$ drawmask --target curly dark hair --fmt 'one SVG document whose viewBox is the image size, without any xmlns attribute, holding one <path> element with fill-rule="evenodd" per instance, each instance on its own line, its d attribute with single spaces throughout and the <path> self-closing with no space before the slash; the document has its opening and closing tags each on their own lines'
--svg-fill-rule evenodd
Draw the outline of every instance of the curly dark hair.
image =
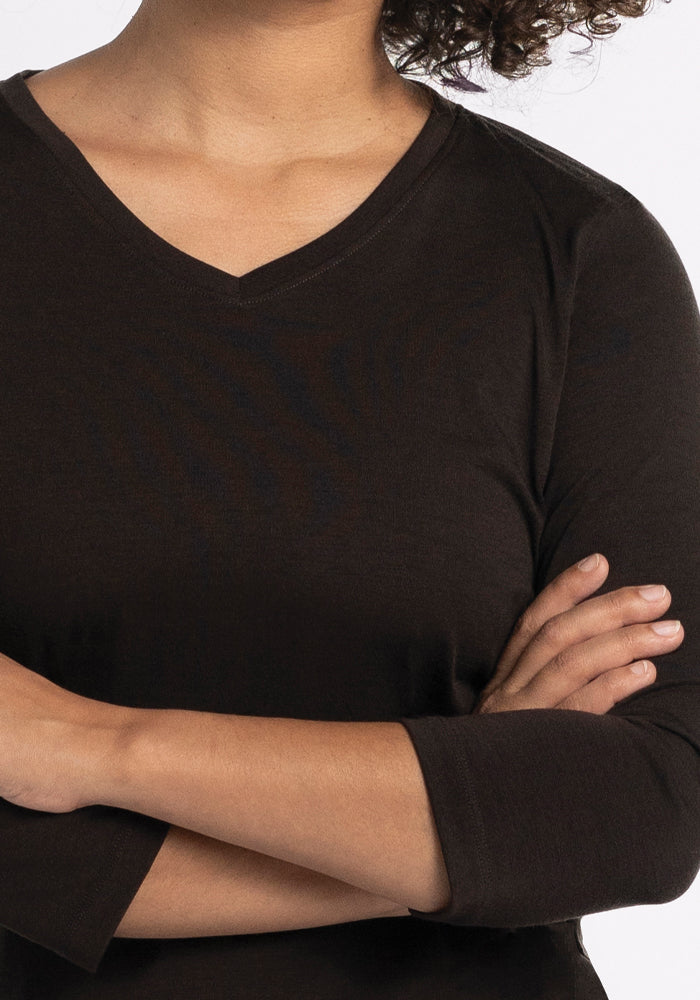
<svg viewBox="0 0 700 1000">
<path fill-rule="evenodd" d="M 485 91 L 463 74 L 458 65 L 479 60 L 500 76 L 513 79 L 529 76 L 534 67 L 550 65 L 552 61 L 547 55 L 550 39 L 556 38 L 567 30 L 589 41 L 588 49 L 577 50 L 575 54 L 590 51 L 595 38 L 615 33 L 621 26 L 615 16 L 637 18 L 647 13 L 656 0 L 462 0 L 456 3 L 445 0 L 384 0 L 380 23 L 383 44 L 388 53 L 401 55 L 394 68 L 402 74 L 415 65 L 445 86 L 460 90 Z M 590 34 L 578 30 L 578 25 L 585 24 Z"/>
</svg>

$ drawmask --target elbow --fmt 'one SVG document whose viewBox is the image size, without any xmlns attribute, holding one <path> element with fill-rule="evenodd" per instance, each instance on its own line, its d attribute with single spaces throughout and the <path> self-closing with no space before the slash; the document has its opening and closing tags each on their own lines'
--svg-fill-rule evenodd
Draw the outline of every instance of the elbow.
<svg viewBox="0 0 700 1000">
<path fill-rule="evenodd" d="M 695 881 L 700 871 L 700 759 L 694 752 L 684 763 L 679 752 L 676 756 L 680 772 L 674 775 L 675 780 L 667 779 L 666 815 L 657 826 L 658 834 L 652 838 L 650 861 L 653 866 L 652 884 L 655 898 L 649 902 L 662 904 L 674 901 L 686 893 Z"/>
<path fill-rule="evenodd" d="M 642 719 L 629 719 L 633 725 L 662 743 L 662 757 L 649 753 L 651 769 L 647 772 L 652 780 L 639 798 L 637 821 L 644 828 L 636 852 L 640 865 L 631 876 L 638 886 L 644 886 L 645 898 L 628 905 L 669 903 L 676 900 L 692 886 L 700 870 L 700 745 L 693 740 Z M 651 742 L 647 745 L 652 752 L 656 748 Z"/>
<path fill-rule="evenodd" d="M 693 884 L 700 871 L 700 802 L 691 809 L 686 802 L 669 810 L 666 821 L 658 825 L 659 835 L 652 837 L 636 871 L 630 873 L 631 881 L 639 887 L 635 897 L 628 905 L 652 905 L 669 903 L 684 895 Z"/>
<path fill-rule="evenodd" d="M 700 848 L 698 844 L 700 833 L 696 832 L 695 841 L 690 851 L 687 843 L 672 855 L 673 861 L 665 866 L 665 871 L 654 880 L 653 898 L 648 899 L 650 904 L 665 904 L 676 900 L 685 894 L 691 887 L 695 881 L 700 871 Z M 700 824 L 696 829 L 700 831 Z"/>
</svg>

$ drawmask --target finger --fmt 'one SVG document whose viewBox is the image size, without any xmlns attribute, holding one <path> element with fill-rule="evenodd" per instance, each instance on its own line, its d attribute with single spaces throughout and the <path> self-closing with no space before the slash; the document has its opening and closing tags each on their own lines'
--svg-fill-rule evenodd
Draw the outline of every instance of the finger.
<svg viewBox="0 0 700 1000">
<path fill-rule="evenodd" d="M 607 713 L 611 708 L 632 694 L 652 684 L 656 678 L 656 667 L 650 660 L 642 660 L 629 665 L 611 670 L 574 692 L 561 702 L 555 708 L 589 712 L 600 715 Z M 642 674 L 635 674 L 631 667 L 645 665 L 647 670 Z"/>
<path fill-rule="evenodd" d="M 562 572 L 541 591 L 519 618 L 515 625 L 511 636 L 499 658 L 496 672 L 489 682 L 488 688 L 496 686 L 510 674 L 519 657 L 542 626 L 547 620 L 557 614 L 567 610 L 586 598 L 603 584 L 608 574 L 609 564 L 602 554 L 596 553 L 599 560 L 597 567 L 585 573 L 575 564 Z"/>
<path fill-rule="evenodd" d="M 597 597 L 592 597 L 578 605 L 548 619 L 529 643 L 504 683 L 506 690 L 510 693 L 514 693 L 526 685 L 549 661 L 569 648 L 596 636 L 612 632 L 628 625 L 653 620 L 666 612 L 671 602 L 671 592 L 666 588 L 661 596 L 651 601 L 644 599 L 645 588 L 628 586 Z"/>
<path fill-rule="evenodd" d="M 625 666 L 649 656 L 658 656 L 677 648 L 684 640 L 684 631 L 681 624 L 676 634 L 667 636 L 657 634 L 650 624 L 630 626 L 597 636 L 566 650 L 557 656 L 515 695 L 516 699 L 524 698 L 531 707 L 547 707 L 558 704 L 572 693 L 608 671 Z"/>
</svg>

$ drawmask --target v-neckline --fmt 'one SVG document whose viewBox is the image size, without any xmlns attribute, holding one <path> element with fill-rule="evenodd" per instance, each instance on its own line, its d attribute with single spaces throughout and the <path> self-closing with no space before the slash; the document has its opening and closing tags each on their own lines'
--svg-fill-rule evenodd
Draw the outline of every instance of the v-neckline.
<svg viewBox="0 0 700 1000">
<path fill-rule="evenodd" d="M 240 276 L 236 276 L 173 245 L 154 231 L 122 202 L 96 171 L 77 146 L 44 111 L 26 84 L 26 79 L 42 70 L 24 69 L 0 83 L 0 94 L 16 115 L 20 117 L 58 161 L 67 177 L 134 253 L 145 255 L 155 264 L 182 282 L 244 304 L 251 304 L 281 293 L 341 261 L 375 233 L 380 226 L 387 225 L 413 194 L 425 171 L 433 162 L 451 134 L 463 108 L 426 85 L 419 83 L 433 97 L 430 114 L 420 131 L 400 158 L 364 201 L 335 226 L 311 241 L 255 268 Z"/>
</svg>

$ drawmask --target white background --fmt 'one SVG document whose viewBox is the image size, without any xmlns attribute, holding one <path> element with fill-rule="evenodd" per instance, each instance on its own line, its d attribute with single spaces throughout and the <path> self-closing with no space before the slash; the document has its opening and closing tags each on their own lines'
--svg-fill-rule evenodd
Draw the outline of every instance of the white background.
<svg viewBox="0 0 700 1000">
<path fill-rule="evenodd" d="M 539 138 L 621 184 L 641 200 L 667 231 L 688 271 L 696 296 L 700 299 L 700 195 L 697 188 L 700 177 L 700 61 L 696 53 L 700 30 L 700 4 L 674 0 L 669 4 L 659 1 L 640 19 L 620 18 L 622 26 L 615 35 L 600 39 L 586 56 L 571 56 L 572 50 L 586 48 L 582 37 L 567 32 L 551 46 L 552 66 L 537 70 L 525 81 L 509 81 L 480 69 L 471 70 L 471 78 L 489 90 L 486 95 L 444 90 L 448 98 Z M 700 993 L 700 877 L 682 898 L 663 905 L 630 907 L 582 918 L 585 946 L 611 1000 L 698 1000 Z M 106 43 L 121 31 L 139 6 L 139 0 L 0 0 L 0 80 L 22 69 L 46 69 Z M 664 830 L 657 831 L 657 850 L 664 851 Z M 438 83 L 418 76 L 440 91 Z"/>
</svg>

